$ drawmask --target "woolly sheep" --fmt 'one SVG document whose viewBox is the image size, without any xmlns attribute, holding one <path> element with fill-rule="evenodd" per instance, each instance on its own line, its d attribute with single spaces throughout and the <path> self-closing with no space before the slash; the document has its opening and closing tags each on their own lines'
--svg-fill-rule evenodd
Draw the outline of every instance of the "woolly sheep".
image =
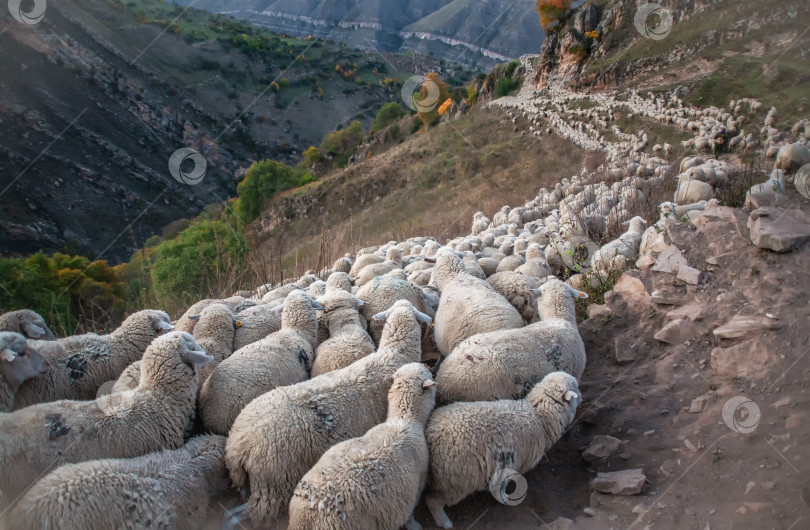
<svg viewBox="0 0 810 530">
<path fill-rule="evenodd" d="M 481 269 L 484 273 L 486 277 L 488 277 L 496 273 L 499 262 L 500 261 L 491 257 L 484 257 L 478 259 L 478 264 Z"/>
<path fill-rule="evenodd" d="M 50 369 L 46 377 L 28 380 L 20 386 L 14 407 L 18 409 L 34 404 L 64 399 L 89 400 L 95 398 L 99 387 L 108 381 L 117 379 L 127 366 L 140 359 L 151 342 L 162 333 L 173 329 L 168 315 L 164 311 L 144 310 L 130 315 L 115 331 L 108 335 L 85 334 L 63 338 L 53 341 L 34 341 L 29 344 L 48 361 Z"/>
<path fill-rule="evenodd" d="M 512 305 L 522 317 L 525 325 L 537 321 L 537 310 L 536 297 L 533 291 L 541 285 L 537 279 L 515 272 L 498 272 L 487 279 L 488 283 Z"/>
<path fill-rule="evenodd" d="M 436 314 L 434 333 L 436 344 L 441 354 L 447 356 L 456 345 L 474 334 L 503 329 L 519 328 L 523 326 L 523 319 L 516 309 L 486 281 L 475 278 L 466 273 L 463 263 L 458 257 L 450 253 L 442 253 L 438 258 L 433 271 L 437 286 L 441 292 L 440 304 Z"/>
<path fill-rule="evenodd" d="M 0 331 L 0 412 L 7 412 L 12 409 L 16 391 L 23 382 L 31 378 L 42 377 L 47 373 L 48 365 L 44 358 L 37 352 L 29 347 L 24 336 L 14 332 Z"/>
<path fill-rule="evenodd" d="M 281 329 L 281 314 L 276 306 L 271 306 L 267 304 L 259 304 L 254 306 L 248 307 L 234 314 L 235 319 L 242 323 L 236 328 L 235 332 L 232 351 L 236 351 L 248 345 L 258 341 Z"/>
<path fill-rule="evenodd" d="M 317 276 L 310 274 L 306 274 L 298 280 L 281 286 L 269 292 L 262 297 L 262 301 L 269 304 L 277 304 L 284 300 L 292 291 L 307 289 L 311 284 L 318 280 Z"/>
<path fill-rule="evenodd" d="M 388 249 L 386 260 L 381 263 L 371 264 L 364 267 L 358 272 L 357 278 L 355 284 L 360 287 L 380 276 L 387 274 L 395 270 L 402 268 L 402 262 L 401 251 L 396 248 Z"/>
<path fill-rule="evenodd" d="M 242 409 L 255 398 L 279 386 L 290 385 L 307 379 L 314 358 L 317 336 L 317 322 L 314 308 L 323 309 L 323 305 L 311 299 L 305 292 L 298 290 L 290 293 L 282 307 L 282 328 L 264 339 L 248 345 L 237 351 L 218 365 L 202 386 L 199 403 L 201 418 L 206 429 L 216 433 L 226 435 Z"/>
<path fill-rule="evenodd" d="M 369 323 L 369 332 L 375 343 L 379 345 L 385 322 L 372 320 L 373 315 L 388 310 L 399 300 L 406 300 L 419 311 L 426 314 L 432 318 L 435 316 L 435 312 L 427 302 L 421 289 L 412 283 L 385 275 L 376 278 L 359 289 L 356 296 L 365 303 L 361 308 L 361 313 Z"/>
<path fill-rule="evenodd" d="M 482 231 L 486 230 L 491 223 L 490 219 L 486 217 L 483 212 L 476 212 L 473 217 L 473 222 L 471 230 L 471 234 L 476 235 L 480 234 Z"/>
<path fill-rule="evenodd" d="M 312 377 L 343 368 L 375 351 L 375 344 L 366 330 L 366 319 L 360 315 L 359 311 L 365 303 L 351 294 L 341 290 L 334 290 L 321 300 L 329 309 L 324 312 L 329 332 L 330 338 L 317 346 L 311 372 Z"/>
<path fill-rule="evenodd" d="M 385 379 L 402 366 L 420 360 L 420 320 L 429 321 L 429 317 L 415 310 L 408 301 L 400 300 L 389 310 L 374 317 L 387 320 L 378 351 L 357 361 L 348 367 L 290 386 L 277 388 L 252 401 L 237 418 L 231 430 L 226 448 L 226 462 L 233 482 L 239 488 L 250 488 L 249 501 L 230 514 L 248 518 L 255 524 L 265 526 L 288 507 L 296 484 L 318 460 L 328 448 L 342 441 L 365 434 L 370 428 L 384 421 L 386 414 L 386 397 L 391 383 Z"/>
<path fill-rule="evenodd" d="M 369 430 L 364 436 L 339 443 L 328 450 L 298 484 L 290 504 L 290 528 L 329 529 L 377 528 L 396 529 L 405 525 L 409 528 L 420 528 L 413 518 L 413 512 L 426 482 L 428 467 L 428 450 L 423 429 L 435 404 L 435 384 L 428 369 L 420 363 L 409 363 L 395 372 L 388 396 L 388 412 L 386 421 Z"/>
<path fill-rule="evenodd" d="M 536 466 L 544 454 L 560 437 L 573 420 L 577 407 L 581 401 L 576 378 L 560 371 L 545 376 L 524 399 L 457 403 L 436 409 L 429 420 L 425 433 L 429 449 L 429 481 L 426 493 L 426 503 L 437 526 L 452 529 L 452 524 L 443 507 L 455 504 L 474 492 L 489 488 L 504 495 L 508 476 L 510 472 L 526 473 Z"/>
<path fill-rule="evenodd" d="M 810 163 L 810 150 L 806 146 L 799 143 L 793 143 L 781 147 L 776 156 L 776 162 L 775 167 L 782 170 L 789 175 L 795 173 L 803 166 Z"/>
<path fill-rule="evenodd" d="M 457 401 L 488 401 L 500 399 L 521 399 L 547 374 L 556 371 L 564 371 L 579 379 L 584 369 L 586 360 L 584 345 L 577 328 L 574 299 L 587 298 L 586 294 L 557 279 L 550 279 L 539 288 L 541 296 L 537 304 L 540 310 L 540 321 L 522 328 L 498 331 L 474 335 L 457 346 L 442 363 L 436 377 L 439 386 L 437 395 L 439 403 L 445 404 Z"/>
<path fill-rule="evenodd" d="M 219 363 L 233 353 L 233 347 L 235 331 L 242 324 L 224 304 L 215 303 L 205 308 L 200 315 L 194 315 L 190 318 L 197 322 L 193 335 L 200 348 L 213 358 L 212 362 L 208 363 L 198 371 L 198 383 L 200 387 Z M 136 361 L 125 369 L 112 388 L 113 393 L 136 388 L 139 384 L 142 361 Z"/>
<path fill-rule="evenodd" d="M 545 254 L 543 249 L 538 243 L 530 243 L 526 251 L 526 263 L 518 267 L 515 272 L 528 276 L 539 278 L 545 278 L 551 275 L 551 270 L 545 259 Z"/>
<path fill-rule="evenodd" d="M 23 309 L 5 313 L 0 316 L 0 331 L 14 332 L 21 334 L 30 339 L 51 341 L 56 339 L 48 327 L 41 315 L 29 309 Z"/>
<path fill-rule="evenodd" d="M 627 268 L 638 258 L 642 235 L 645 230 L 646 221 L 639 215 L 630 220 L 627 231 L 616 239 L 607 243 L 594 253 L 591 259 L 591 266 L 595 274 L 603 281 Z"/>
<path fill-rule="evenodd" d="M 681 174 L 675 194 L 674 198 L 674 202 L 678 204 L 689 204 L 698 202 L 702 200 L 710 200 L 714 195 L 714 191 L 711 185 L 701 181 L 692 179 L 685 174 Z"/>
<path fill-rule="evenodd" d="M 4 486 L 5 499 L 10 500 L 52 466 L 104 458 L 129 458 L 166 448 L 173 449 L 182 446 L 185 429 L 192 417 L 197 389 L 197 368 L 212 360 L 196 343 L 190 333 L 173 332 L 154 340 L 143 355 L 143 369 L 139 386 L 135 389 L 105 396 L 93 401 L 58 401 L 34 405 L 12 413 L 0 414 L 0 481 Z"/>
<path fill-rule="evenodd" d="M 64 465 L 41 479 L 22 497 L 9 518 L 17 526 L 23 528 L 78 528 L 90 529 L 113 528 L 166 528 L 196 530 L 204 525 L 210 497 L 223 483 L 227 484 L 227 473 L 224 462 L 225 437 L 213 435 L 195 437 L 179 449 L 156 452 L 130 459 L 107 459 Z"/>
<path fill-rule="evenodd" d="M 387 258 L 377 254 L 362 254 L 357 257 L 349 272 L 350 277 L 356 277 L 362 269 L 369 265 L 383 263 Z M 393 256 L 395 251 L 391 251 L 391 255 Z"/>
<path fill-rule="evenodd" d="M 258 301 L 236 295 L 229 298 L 223 299 L 205 299 L 198 302 L 189 307 L 183 315 L 179 318 L 175 324 L 175 330 L 192 333 L 197 322 L 189 317 L 201 314 L 204 309 L 209 306 L 216 303 L 222 304 L 235 313 L 258 304 Z"/>
</svg>

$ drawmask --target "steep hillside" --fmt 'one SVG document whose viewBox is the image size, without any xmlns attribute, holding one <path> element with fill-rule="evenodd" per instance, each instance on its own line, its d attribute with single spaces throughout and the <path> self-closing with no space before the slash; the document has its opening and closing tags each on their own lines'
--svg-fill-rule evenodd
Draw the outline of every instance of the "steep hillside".
<svg viewBox="0 0 810 530">
<path fill-rule="evenodd" d="M 5 9 L 0 24 L 0 43 L 4 54 L 0 66 L 0 87 L 5 95 L 0 105 L 0 189 L 3 199 L 0 242 L 4 255 L 23 255 L 38 251 L 68 250 L 119 262 L 177 218 L 196 216 L 204 206 L 235 195 L 236 185 L 251 162 L 264 158 L 297 161 L 302 151 L 336 128 L 357 118 L 368 128 L 381 102 L 398 99 L 397 81 L 409 75 L 406 70 L 394 71 L 385 55 L 340 46 L 316 39 L 302 40 L 279 37 L 224 16 L 152 0 L 122 1 L 112 0 L 66 1 L 49 3 L 45 18 L 37 25 L 24 25 L 13 20 Z M 207 174 L 198 186 L 185 186 L 174 181 L 167 170 L 170 155 L 181 146 L 197 149 L 207 160 Z M 409 59 L 409 67 L 441 70 L 437 60 L 421 61 L 418 56 Z"/>
<path fill-rule="evenodd" d="M 320 0 L 234 0 L 180 0 L 185 4 L 220 13 L 225 13 L 263 25 L 275 31 L 299 36 L 314 35 L 348 43 L 359 47 L 385 50 L 430 52 L 441 58 L 480 68 L 487 69 L 500 62 L 528 53 L 537 53 L 543 40 L 543 34 L 533 1 L 481 0 L 421 0 L 404 2 L 399 0 L 351 0 L 339 2 Z"/>
</svg>

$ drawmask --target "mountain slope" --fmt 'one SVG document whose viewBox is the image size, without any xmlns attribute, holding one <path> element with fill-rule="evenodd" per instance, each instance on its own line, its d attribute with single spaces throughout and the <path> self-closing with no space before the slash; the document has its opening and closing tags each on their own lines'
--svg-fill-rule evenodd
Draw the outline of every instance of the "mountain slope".
<svg viewBox="0 0 810 530">
<path fill-rule="evenodd" d="M 361 47 L 392 51 L 410 51 L 431 52 L 438 57 L 482 68 L 489 68 L 498 63 L 529 53 L 537 53 L 543 40 L 543 34 L 533 0 L 422 0 L 403 2 L 399 0 L 277 0 L 268 2 L 264 0 L 180 0 L 185 4 L 220 13 L 225 13 L 263 25 L 275 31 L 299 36 L 316 35 Z"/>
<path fill-rule="evenodd" d="M 0 223 L 0 244 L 4 255 L 24 255 L 41 250 L 48 252 L 67 250 L 117 262 L 130 256 L 145 240 L 179 218 L 196 216 L 204 206 L 234 196 L 237 183 L 252 161 L 266 157 L 292 162 L 310 145 L 319 144 L 324 135 L 356 118 L 368 128 L 381 102 L 399 99 L 396 85 L 381 87 L 387 76 L 397 77 L 382 55 L 311 40 L 280 38 L 227 17 L 158 1 L 66 0 L 49 4 L 44 20 L 32 27 L 15 22 L 5 10 L 0 22 L 0 43 L 5 57 L 0 62 L 0 87 L 4 95 L 0 107 L 0 189 L 3 201 Z M 207 175 L 198 186 L 181 185 L 170 176 L 167 163 L 174 150 L 186 146 L 200 151 L 208 164 Z M 336 65 L 345 65 L 352 75 L 335 72 Z M 438 61 L 425 61 L 425 68 L 440 68 Z"/>
</svg>

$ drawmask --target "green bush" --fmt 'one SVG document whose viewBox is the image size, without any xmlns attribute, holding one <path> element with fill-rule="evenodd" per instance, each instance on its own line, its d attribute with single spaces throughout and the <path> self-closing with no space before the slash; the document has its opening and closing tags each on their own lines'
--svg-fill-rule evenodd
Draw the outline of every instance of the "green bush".
<svg viewBox="0 0 810 530">
<path fill-rule="evenodd" d="M 405 114 L 400 104 L 396 102 L 392 102 L 383 105 L 377 114 L 371 128 L 375 131 L 379 131 L 395 121 L 399 120 Z"/>
<path fill-rule="evenodd" d="M 245 178 L 238 184 L 237 191 L 239 197 L 236 203 L 236 211 L 241 217 L 242 221 L 246 223 L 255 219 L 258 215 L 264 201 L 272 197 L 277 193 L 311 182 L 315 178 L 302 166 L 291 168 L 283 163 L 270 160 L 265 160 L 255 163 L 246 171 Z"/>
<path fill-rule="evenodd" d="M 494 95 L 495 99 L 509 95 L 512 92 L 519 86 L 518 82 L 509 77 L 504 77 L 499 80 L 496 85 Z"/>
</svg>

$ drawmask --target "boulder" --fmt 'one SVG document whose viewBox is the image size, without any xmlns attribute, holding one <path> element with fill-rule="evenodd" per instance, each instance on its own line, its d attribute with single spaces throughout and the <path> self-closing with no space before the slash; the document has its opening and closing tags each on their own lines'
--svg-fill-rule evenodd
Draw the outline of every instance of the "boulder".
<svg viewBox="0 0 810 530">
<path fill-rule="evenodd" d="M 764 316 L 748 315 L 735 315 L 725 324 L 717 328 L 713 332 L 714 336 L 720 339 L 734 339 L 759 335 L 764 331 L 768 330 L 777 329 L 779 325 L 776 320 Z"/>
<path fill-rule="evenodd" d="M 700 283 L 702 276 L 702 272 L 699 270 L 684 264 L 679 266 L 677 274 L 677 278 L 680 279 L 686 283 L 692 285 L 697 285 Z"/>
<path fill-rule="evenodd" d="M 752 211 L 747 222 L 752 243 L 758 247 L 779 252 L 788 252 L 798 247 L 810 238 L 810 218 L 799 210 L 770 207 L 764 207 Z"/>
<path fill-rule="evenodd" d="M 696 331 L 692 322 L 684 318 L 670 321 L 660 330 L 654 336 L 655 339 L 661 342 L 672 345 L 681 344 L 695 337 Z"/>
<path fill-rule="evenodd" d="M 674 245 L 670 245 L 665 249 L 664 249 L 656 261 L 656 263 L 652 268 L 653 271 L 670 273 L 676 273 L 681 265 L 688 265 L 686 260 L 678 248 Z"/>
<path fill-rule="evenodd" d="M 768 365 L 769 357 L 768 348 L 758 339 L 751 339 L 728 348 L 714 348 L 711 354 L 711 364 L 719 374 L 734 377 L 756 377 L 764 374 Z"/>
<path fill-rule="evenodd" d="M 582 457 L 587 462 L 597 462 L 610 457 L 616 453 L 621 446 L 621 441 L 615 437 L 602 435 L 596 435 L 593 439 L 588 447 L 583 452 Z"/>
</svg>

